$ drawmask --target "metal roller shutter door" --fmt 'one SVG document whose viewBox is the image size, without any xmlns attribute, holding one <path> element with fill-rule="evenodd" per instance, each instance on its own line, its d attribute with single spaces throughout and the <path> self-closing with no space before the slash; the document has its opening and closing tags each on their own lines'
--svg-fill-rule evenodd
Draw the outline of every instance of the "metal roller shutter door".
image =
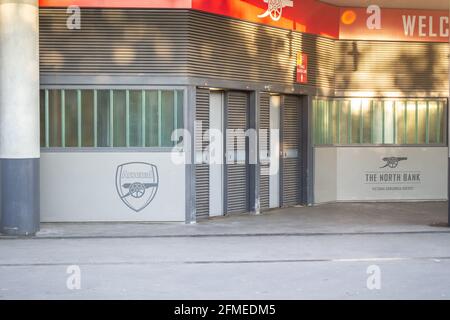
<svg viewBox="0 0 450 320">
<path fill-rule="evenodd" d="M 282 163 L 282 206 L 293 206 L 299 204 L 301 200 L 300 169 L 299 157 L 300 143 L 300 127 L 299 98 L 295 96 L 284 96 L 282 110 L 282 148 L 283 152 Z"/>
<path fill-rule="evenodd" d="M 267 158 L 270 153 L 270 96 L 268 93 L 261 93 L 260 97 L 259 116 L 259 126 L 261 130 L 266 130 L 266 139 L 261 139 L 260 143 L 264 143 L 267 145 L 265 146 L 260 145 L 260 148 L 267 152 Z M 263 210 L 269 208 L 269 189 L 270 179 L 269 175 L 270 169 L 270 163 L 267 159 L 263 159 L 261 154 L 260 173 L 260 208 Z M 264 134 L 264 131 L 263 131 L 259 134 Z"/>
<path fill-rule="evenodd" d="M 208 141 L 203 141 L 202 138 L 205 133 L 209 128 L 209 103 L 210 93 L 208 89 L 204 89 L 198 88 L 196 95 L 196 116 L 197 126 L 195 134 L 196 168 L 195 166 L 196 182 L 196 218 L 204 218 L 209 216 L 209 164 L 201 162 L 201 152 L 208 146 Z M 201 131 L 198 125 L 200 120 L 202 125 Z"/>
<path fill-rule="evenodd" d="M 237 142 L 227 136 L 226 143 L 227 160 L 226 169 L 226 213 L 242 213 L 248 211 L 248 183 L 246 139 L 237 139 Z M 234 129 L 244 133 L 247 128 L 247 112 L 249 100 L 247 93 L 231 91 L 227 93 L 227 101 L 226 124 L 227 132 Z M 230 159 L 234 159 L 232 163 L 229 163 Z"/>
</svg>

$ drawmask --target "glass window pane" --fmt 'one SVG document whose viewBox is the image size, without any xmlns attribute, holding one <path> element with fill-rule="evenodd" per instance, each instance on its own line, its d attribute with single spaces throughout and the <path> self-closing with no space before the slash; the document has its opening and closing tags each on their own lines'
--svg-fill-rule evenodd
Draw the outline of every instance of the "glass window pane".
<svg viewBox="0 0 450 320">
<path fill-rule="evenodd" d="M 435 144 L 438 142 L 437 131 L 437 124 L 439 120 L 438 117 L 438 103 L 435 101 L 430 101 L 429 104 L 429 116 L 428 120 L 429 132 L 429 143 L 431 144 Z"/>
<path fill-rule="evenodd" d="M 418 135 L 418 141 L 416 141 L 420 144 L 425 144 L 426 142 L 426 123 L 427 105 L 425 101 L 418 101 L 418 129 L 417 127 Z"/>
<path fill-rule="evenodd" d="M 395 131 L 396 135 L 395 139 L 395 143 L 398 144 L 405 144 L 406 142 L 405 129 L 406 129 L 405 125 L 406 117 L 406 105 L 404 101 L 397 101 L 399 100 L 395 101 L 395 109 L 396 121 L 395 126 L 396 124 Z"/>
<path fill-rule="evenodd" d="M 415 144 L 416 142 L 416 136 L 417 132 L 416 123 L 417 119 L 416 118 L 416 107 L 417 101 L 408 101 L 407 104 L 407 115 L 406 113 L 407 121 L 407 128 L 406 130 L 407 134 L 407 138 L 406 140 L 407 144 Z"/>
<path fill-rule="evenodd" d="M 445 140 L 446 129 L 445 131 L 446 125 L 446 119 L 445 104 L 443 101 L 439 101 L 439 127 L 438 131 L 439 137 L 439 143 L 445 143 L 446 139 Z"/>
<path fill-rule="evenodd" d="M 161 91 L 161 103 L 162 113 L 161 118 L 162 116 L 161 123 L 162 127 L 161 134 L 161 145 L 164 147 L 169 147 L 174 145 L 171 139 L 172 132 L 174 131 L 174 91 Z"/>
<path fill-rule="evenodd" d="M 141 108 L 142 102 L 142 91 L 133 91 L 135 90 L 129 92 L 130 97 L 129 112 L 129 135 L 130 147 L 142 147 L 142 106 Z"/>
<path fill-rule="evenodd" d="M 361 100 L 359 99 L 354 99 L 352 100 L 351 101 L 351 142 L 352 144 L 356 144 L 360 143 L 361 131 Z"/>
<path fill-rule="evenodd" d="M 78 147 L 78 118 L 77 120 L 78 115 L 77 108 L 77 90 L 65 90 L 65 147 Z"/>
<path fill-rule="evenodd" d="M 350 101 L 339 100 L 340 114 L 340 123 L 339 128 L 340 134 L 340 144 L 349 144 L 349 119 L 350 105 Z"/>
<path fill-rule="evenodd" d="M 371 100 L 367 99 L 363 99 L 362 102 L 362 106 L 363 128 L 363 141 L 361 141 L 365 144 L 370 144 L 372 141 L 372 109 L 373 109 L 372 105 Z"/>
<path fill-rule="evenodd" d="M 317 146 L 318 145 L 320 144 L 319 137 L 319 126 L 318 101 L 316 98 L 314 101 L 313 99 L 313 105 L 314 123 L 314 142 Z"/>
<path fill-rule="evenodd" d="M 382 144 L 383 142 L 383 105 L 382 101 L 378 100 L 376 100 L 372 102 L 373 110 L 372 114 L 373 118 L 372 137 L 372 143 L 377 144 Z"/>
<path fill-rule="evenodd" d="M 40 144 L 41 148 L 44 147 L 45 147 L 45 90 L 40 90 Z"/>
<path fill-rule="evenodd" d="M 114 90 L 113 93 L 113 143 L 114 147 L 126 147 L 126 90 Z"/>
<path fill-rule="evenodd" d="M 183 109 L 184 101 L 184 91 L 182 90 L 178 90 L 177 93 L 177 127 L 178 129 L 183 128 L 184 128 L 184 107 Z"/>
<path fill-rule="evenodd" d="M 61 90 L 49 90 L 49 147 L 62 147 L 61 130 Z"/>
<path fill-rule="evenodd" d="M 332 127 L 331 123 L 332 117 L 331 100 L 324 100 L 323 104 L 325 117 L 324 118 L 324 122 L 325 134 L 324 139 L 325 137 L 325 144 L 331 144 L 332 138 L 332 132 L 331 134 Z"/>
<path fill-rule="evenodd" d="M 94 138 L 94 94 L 93 90 L 81 90 L 81 105 L 82 127 L 82 147 L 95 147 Z"/>
<path fill-rule="evenodd" d="M 395 127 L 395 123 L 394 119 L 395 115 L 394 105 L 394 101 L 390 100 L 385 100 L 384 102 L 383 100 L 384 108 L 384 143 L 387 144 L 392 144 L 394 143 Z"/>
<path fill-rule="evenodd" d="M 330 130 L 331 138 L 329 142 L 332 144 L 338 144 L 338 135 L 339 137 L 338 128 L 339 128 L 338 123 L 339 119 L 338 118 L 339 114 L 337 101 L 333 100 L 334 101 L 329 101 L 330 104 L 331 116 Z"/>
<path fill-rule="evenodd" d="M 146 147 L 158 147 L 158 134 L 159 130 L 158 123 L 159 116 L 158 111 L 158 91 L 152 90 L 150 91 L 146 91 L 145 119 L 146 127 L 145 134 L 146 132 Z"/>
<path fill-rule="evenodd" d="M 97 93 L 97 147 L 111 147 L 110 138 L 110 90 L 98 90 Z"/>
</svg>

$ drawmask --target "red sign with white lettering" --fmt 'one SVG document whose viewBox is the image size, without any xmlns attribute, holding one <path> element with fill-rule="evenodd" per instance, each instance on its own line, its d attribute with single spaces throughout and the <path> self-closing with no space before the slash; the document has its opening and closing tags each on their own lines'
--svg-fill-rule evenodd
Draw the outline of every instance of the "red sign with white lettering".
<svg viewBox="0 0 450 320">
<path fill-rule="evenodd" d="M 308 58 L 307 54 L 302 53 L 298 53 L 297 56 L 297 67 L 296 72 L 297 76 L 296 79 L 297 83 L 306 84 L 308 81 Z"/>
<path fill-rule="evenodd" d="M 83 8 L 87 7 L 102 8 L 155 8 L 178 9 L 191 9 L 243 20 L 251 22 L 335 38 L 353 40 L 380 40 L 438 42 L 449 42 L 449 17 L 447 11 L 427 10 L 381 8 L 377 6 L 372 6 L 361 8 L 339 7 L 315 0 L 157 0 L 39 0 L 40 7 L 66 7 L 72 5 L 77 5 Z"/>
<path fill-rule="evenodd" d="M 435 42 L 449 42 L 449 19 L 447 11 L 427 10 L 391 9 L 383 9 L 371 11 L 365 8 L 342 8 L 340 22 L 340 39 L 357 40 L 383 40 Z"/>
</svg>

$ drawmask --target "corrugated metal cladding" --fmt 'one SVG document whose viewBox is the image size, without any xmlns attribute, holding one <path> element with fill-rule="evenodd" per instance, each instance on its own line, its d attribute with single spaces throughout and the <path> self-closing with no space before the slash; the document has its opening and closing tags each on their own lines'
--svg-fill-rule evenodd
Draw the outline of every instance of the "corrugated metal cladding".
<svg viewBox="0 0 450 320">
<path fill-rule="evenodd" d="M 282 206 L 292 206 L 301 203 L 301 194 L 302 188 L 301 184 L 300 159 L 303 156 L 300 154 L 301 148 L 301 141 L 300 136 L 302 119 L 299 110 L 299 98 L 295 96 L 284 96 L 282 107 L 282 124 L 281 128 L 283 156 L 282 163 L 282 181 L 281 185 L 282 189 Z"/>
<path fill-rule="evenodd" d="M 226 95 L 226 126 L 227 130 L 226 145 L 227 160 L 226 169 L 226 213 L 243 213 L 248 211 L 249 195 L 248 187 L 249 185 L 249 178 L 247 170 L 247 155 L 245 138 L 241 139 L 236 139 L 230 135 L 231 130 L 238 130 L 243 133 L 247 130 L 248 124 L 248 109 L 249 97 L 247 92 L 229 91 Z M 235 132 L 237 136 L 240 132 Z"/>
<path fill-rule="evenodd" d="M 336 41 L 336 90 L 352 91 L 357 90 L 369 91 L 374 93 L 391 92 L 448 92 L 448 55 L 449 51 L 448 44 L 444 43 L 391 42 L 371 41 Z"/>
<path fill-rule="evenodd" d="M 201 154 L 202 150 L 205 150 L 208 145 L 208 141 L 202 138 L 209 129 L 209 117 L 210 91 L 207 89 L 197 88 L 196 97 L 196 121 L 195 144 L 196 155 Z M 206 162 L 201 164 L 196 164 L 195 168 L 196 194 L 196 214 L 197 218 L 209 217 L 209 166 Z"/>
<path fill-rule="evenodd" d="M 42 74 L 99 74 L 110 73 L 177 75 L 286 84 L 294 84 L 295 76 L 296 54 L 301 51 L 308 54 L 309 85 L 318 87 L 349 91 L 354 90 L 368 90 L 377 92 L 396 91 L 433 91 L 448 92 L 448 45 L 443 43 L 392 42 L 374 41 L 338 41 L 318 36 L 265 26 L 200 12 L 185 10 L 121 9 L 83 9 L 81 30 L 69 30 L 66 26 L 67 13 L 64 8 L 40 8 L 40 66 Z"/>
<path fill-rule="evenodd" d="M 91 9 L 82 9 L 81 14 L 81 30 L 68 30 L 66 26 L 67 15 L 64 9 L 40 9 L 40 65 L 42 74 L 63 73 L 85 74 L 90 73 L 134 73 L 174 75 L 185 75 L 233 80 L 258 81 L 289 84 L 295 83 L 296 52 L 302 51 L 309 54 L 309 73 L 310 85 L 330 88 L 334 87 L 334 41 L 326 38 L 264 26 L 199 12 L 182 10 Z"/>
<path fill-rule="evenodd" d="M 272 27 L 191 11 L 189 15 L 189 35 L 190 39 L 189 74 L 196 76 L 218 78 L 230 80 L 257 81 L 263 81 L 271 83 L 282 83 L 291 84 L 295 83 L 296 61 L 296 53 L 301 52 L 309 54 L 308 73 L 310 85 L 330 88 L 334 87 L 334 40 Z"/>
<path fill-rule="evenodd" d="M 260 117 L 259 122 L 260 130 L 267 130 L 266 142 L 267 156 L 271 155 L 270 154 L 270 95 L 267 93 L 261 93 L 260 97 L 259 116 Z M 269 179 L 270 166 L 269 162 L 262 162 L 260 166 L 260 188 L 259 192 L 260 196 L 260 208 L 263 210 L 269 208 L 270 202 L 269 204 L 270 198 L 269 193 L 270 177 Z M 264 140 L 262 138 L 261 144 Z"/>
<path fill-rule="evenodd" d="M 187 11 L 179 10 L 81 9 L 81 30 L 69 30 L 66 25 L 67 15 L 64 9 L 40 9 L 40 67 L 41 73 L 142 73 L 168 74 L 186 74 L 189 42 L 187 29 L 189 16 Z"/>
</svg>

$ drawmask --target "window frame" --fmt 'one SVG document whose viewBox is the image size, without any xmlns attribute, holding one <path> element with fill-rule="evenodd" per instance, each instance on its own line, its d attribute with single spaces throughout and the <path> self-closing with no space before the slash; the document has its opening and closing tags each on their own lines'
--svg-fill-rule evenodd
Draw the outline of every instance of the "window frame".
<svg viewBox="0 0 450 320">
<path fill-rule="evenodd" d="M 316 144 L 316 128 L 312 128 L 311 132 L 313 133 L 313 147 L 317 148 L 326 147 L 342 147 L 346 148 L 351 147 L 430 147 L 448 147 L 448 136 L 447 132 L 449 124 L 448 116 L 449 100 L 443 97 L 360 97 L 356 96 L 346 97 L 338 96 L 334 97 L 326 96 L 312 96 L 311 108 L 313 116 L 312 125 L 314 126 L 320 121 L 316 118 L 314 101 L 330 101 L 332 106 L 339 101 L 349 101 L 351 107 L 351 99 L 368 99 L 369 108 L 373 106 L 375 101 L 400 101 L 405 103 L 405 111 L 407 108 L 408 102 L 413 101 L 417 104 L 420 102 L 443 102 L 444 110 L 441 120 L 444 124 L 443 133 L 443 141 L 439 143 L 415 143 L 411 144 L 403 143 L 399 144 L 393 143 L 348 143 L 349 139 L 348 135 L 352 133 L 347 132 L 347 143 L 332 143 Z M 384 105 L 383 108 L 383 122 L 382 135 L 384 140 L 385 132 L 385 120 Z M 394 133 L 393 139 L 396 140 L 396 124 L 394 124 Z M 395 115 L 395 107 L 393 112 L 395 119 L 394 123 L 398 120 Z M 418 127 L 416 122 L 416 137 L 418 134 Z M 351 126 L 347 125 L 347 131 L 351 130 Z M 338 121 L 338 127 L 341 127 L 341 121 Z M 371 119 L 371 123 L 373 126 L 373 113 Z M 416 110 L 416 118 L 418 117 L 417 108 Z M 361 135 L 359 140 L 364 140 Z M 349 121 L 351 117 L 349 111 Z M 371 136 L 373 137 L 373 127 Z M 427 120 L 429 115 L 427 111 Z M 340 110 L 337 114 L 341 114 Z M 428 127 L 428 122 L 425 126 Z"/>
<path fill-rule="evenodd" d="M 40 112 L 43 110 L 48 113 L 48 90 L 77 90 L 78 94 L 84 90 L 93 90 L 93 97 L 98 90 L 109 90 L 112 95 L 114 90 L 124 90 L 127 92 L 136 90 L 175 91 L 183 91 L 183 118 L 182 129 L 187 127 L 187 119 L 186 119 L 188 104 L 188 87 L 184 86 L 146 85 L 41 85 L 39 89 L 44 91 L 44 106 L 40 107 Z M 67 147 L 63 146 L 53 147 L 49 147 L 47 143 L 46 137 L 43 138 L 47 145 L 48 146 L 41 146 L 40 149 L 41 153 L 85 152 L 117 152 L 122 153 L 137 152 L 185 152 L 185 146 L 180 147 L 176 146 L 155 146 L 149 147 L 145 146 L 139 147 L 117 147 L 111 146 L 101 147 L 97 146 L 91 147 L 83 147 L 79 146 L 75 147 Z M 48 117 L 44 114 L 44 122 L 47 128 L 44 128 L 44 132 L 48 131 Z M 77 127 L 81 127 L 81 122 L 79 122 Z M 94 111 L 95 119 L 98 118 Z M 96 137 L 98 133 L 94 131 Z M 97 109 L 94 105 L 94 110 L 98 110 Z"/>
</svg>

